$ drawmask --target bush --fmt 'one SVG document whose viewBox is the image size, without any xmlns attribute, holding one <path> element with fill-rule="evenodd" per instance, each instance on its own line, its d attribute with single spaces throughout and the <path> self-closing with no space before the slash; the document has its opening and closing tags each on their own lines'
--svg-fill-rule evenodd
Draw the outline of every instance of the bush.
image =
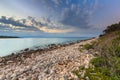
<svg viewBox="0 0 120 80">
<path fill-rule="evenodd" d="M 91 59 L 91 62 L 95 67 L 102 67 L 107 64 L 107 62 L 104 58 L 98 57 L 96 59 L 95 57 L 92 61 Z"/>
<path fill-rule="evenodd" d="M 120 30 L 120 21 L 119 23 L 113 24 L 107 27 L 103 32 L 106 34 L 112 32 L 114 32 Z"/>
</svg>

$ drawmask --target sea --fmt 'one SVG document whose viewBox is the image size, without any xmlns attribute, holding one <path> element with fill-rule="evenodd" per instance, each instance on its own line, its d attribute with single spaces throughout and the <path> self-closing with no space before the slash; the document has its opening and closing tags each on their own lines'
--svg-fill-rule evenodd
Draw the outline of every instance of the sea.
<svg viewBox="0 0 120 80">
<path fill-rule="evenodd" d="M 11 38 L 3 39 L 5 38 L 0 39 L 0 57 L 6 56 L 12 53 L 16 53 L 21 51 L 22 50 L 27 49 L 25 48 L 33 49 L 44 48 L 51 44 L 64 44 L 74 42 L 80 40 L 78 41 L 88 39 L 91 37 L 70 37 L 68 38 Z"/>
</svg>

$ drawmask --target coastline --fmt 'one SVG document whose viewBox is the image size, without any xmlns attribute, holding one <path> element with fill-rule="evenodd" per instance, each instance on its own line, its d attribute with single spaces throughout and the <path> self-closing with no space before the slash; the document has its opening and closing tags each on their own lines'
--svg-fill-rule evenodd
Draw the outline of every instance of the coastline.
<svg viewBox="0 0 120 80">
<path fill-rule="evenodd" d="M 95 39 L 94 36 L 93 38 L 82 40 L 78 40 L 73 42 L 61 44 L 52 44 L 48 45 L 44 48 L 40 48 L 35 50 L 33 49 L 27 48 L 19 51 L 15 53 L 12 53 L 8 55 L 1 57 L 0 58 L 1 59 L 4 59 L 2 61 L 0 60 L 0 63 L 6 61 L 12 60 L 14 58 L 15 60 L 16 57 L 25 57 L 26 58 L 30 56 L 28 55 L 32 55 L 30 54 L 38 52 L 42 54 L 43 53 L 48 52 L 46 51 L 51 51 L 59 48 L 68 46 L 72 45 L 83 42 L 93 39 Z M 24 55 L 25 56 L 23 56 L 23 55 Z"/>
<path fill-rule="evenodd" d="M 26 49 L 22 52 L 20 52 L 16 54 L 12 54 L 1 58 L 0 61 L 0 74 L 0 78 L 2 74 L 2 79 L 6 77 L 7 80 L 8 80 L 7 78 L 11 79 L 14 78 L 19 78 L 18 76 L 23 76 L 23 74 L 29 72 L 32 68 L 34 72 L 33 66 L 34 68 L 33 64 L 36 65 L 35 68 L 36 66 L 35 70 L 39 65 L 39 68 L 43 68 L 44 71 L 38 70 L 38 71 L 42 72 L 36 75 L 38 75 L 40 79 L 47 79 L 49 80 L 49 78 L 54 80 L 54 79 L 58 80 L 65 77 L 66 76 L 73 76 L 70 71 L 71 71 L 77 68 L 81 65 L 88 65 L 89 61 L 93 58 L 93 55 L 91 54 L 87 54 L 86 55 L 87 51 L 80 53 L 79 49 L 79 45 L 88 43 L 96 39 L 97 38 L 90 38 L 92 39 L 83 40 L 74 42 L 67 44 L 57 44 L 59 45 L 52 44 L 47 46 L 49 47 L 42 49 L 32 50 Z M 17 69 L 13 70 L 13 72 L 13 73 L 9 74 L 10 77 L 8 77 L 4 76 L 3 75 L 4 70 L 5 72 L 4 68 L 10 66 L 6 69 L 14 69 L 12 68 L 14 67 L 9 67 L 13 64 L 15 69 L 16 67 L 20 69 L 19 65 L 21 66 L 22 65 L 25 69 L 21 71 L 15 72 L 14 71 Z M 61 65 L 61 67 L 60 69 L 66 69 L 67 65 L 69 65 L 68 70 L 65 72 L 64 72 L 65 70 L 58 71 L 60 70 L 58 69 Z M 78 65 L 74 68 L 71 67 L 73 66 L 72 64 Z M 56 70 L 60 73 L 55 73 L 57 72 L 53 70 L 54 69 Z M 11 77 L 14 73 L 16 76 Z M 86 61 L 81 62 L 81 59 Z M 46 67 L 48 68 L 46 71 Z M 7 74 L 6 72 L 6 74 L 4 73 L 6 76 Z M 80 60 L 78 59 L 79 57 L 80 59 Z M 66 65 L 66 66 L 64 65 L 65 63 Z M 24 78 L 26 78 L 25 76 Z M 49 70 L 50 69 L 52 70 Z"/>
</svg>

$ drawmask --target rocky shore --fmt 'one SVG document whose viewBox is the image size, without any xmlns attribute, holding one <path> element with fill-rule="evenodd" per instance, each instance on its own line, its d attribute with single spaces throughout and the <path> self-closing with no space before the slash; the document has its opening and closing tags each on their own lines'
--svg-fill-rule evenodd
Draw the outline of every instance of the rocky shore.
<svg viewBox="0 0 120 80">
<path fill-rule="evenodd" d="M 82 41 L 79 41 L 67 44 L 61 45 L 62 44 L 57 45 L 53 44 L 49 45 L 48 47 L 44 49 L 32 50 L 26 49 L 21 52 L 17 54 L 14 54 L 14 53 L 8 56 L 2 57 L 0 59 L 0 80 L 63 80 L 72 79 L 77 79 L 77 78 L 72 72 L 72 71 L 77 70 L 80 66 L 84 65 L 82 66 L 88 67 L 90 59 L 91 60 L 94 56 L 90 53 L 92 53 L 92 51 L 88 51 L 86 50 L 82 52 L 80 52 L 79 47 L 80 49 L 80 45 L 85 45 L 83 44 L 89 43 L 94 40 L 97 40 L 93 38 L 93 39 L 86 40 Z"/>
</svg>

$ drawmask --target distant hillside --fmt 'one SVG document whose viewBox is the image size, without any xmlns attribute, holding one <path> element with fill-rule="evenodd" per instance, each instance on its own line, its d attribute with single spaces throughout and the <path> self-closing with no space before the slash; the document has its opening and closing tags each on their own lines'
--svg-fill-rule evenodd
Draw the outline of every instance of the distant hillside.
<svg viewBox="0 0 120 80">
<path fill-rule="evenodd" d="M 12 36 L 0 36 L 0 38 L 18 38 L 20 37 Z"/>
</svg>

